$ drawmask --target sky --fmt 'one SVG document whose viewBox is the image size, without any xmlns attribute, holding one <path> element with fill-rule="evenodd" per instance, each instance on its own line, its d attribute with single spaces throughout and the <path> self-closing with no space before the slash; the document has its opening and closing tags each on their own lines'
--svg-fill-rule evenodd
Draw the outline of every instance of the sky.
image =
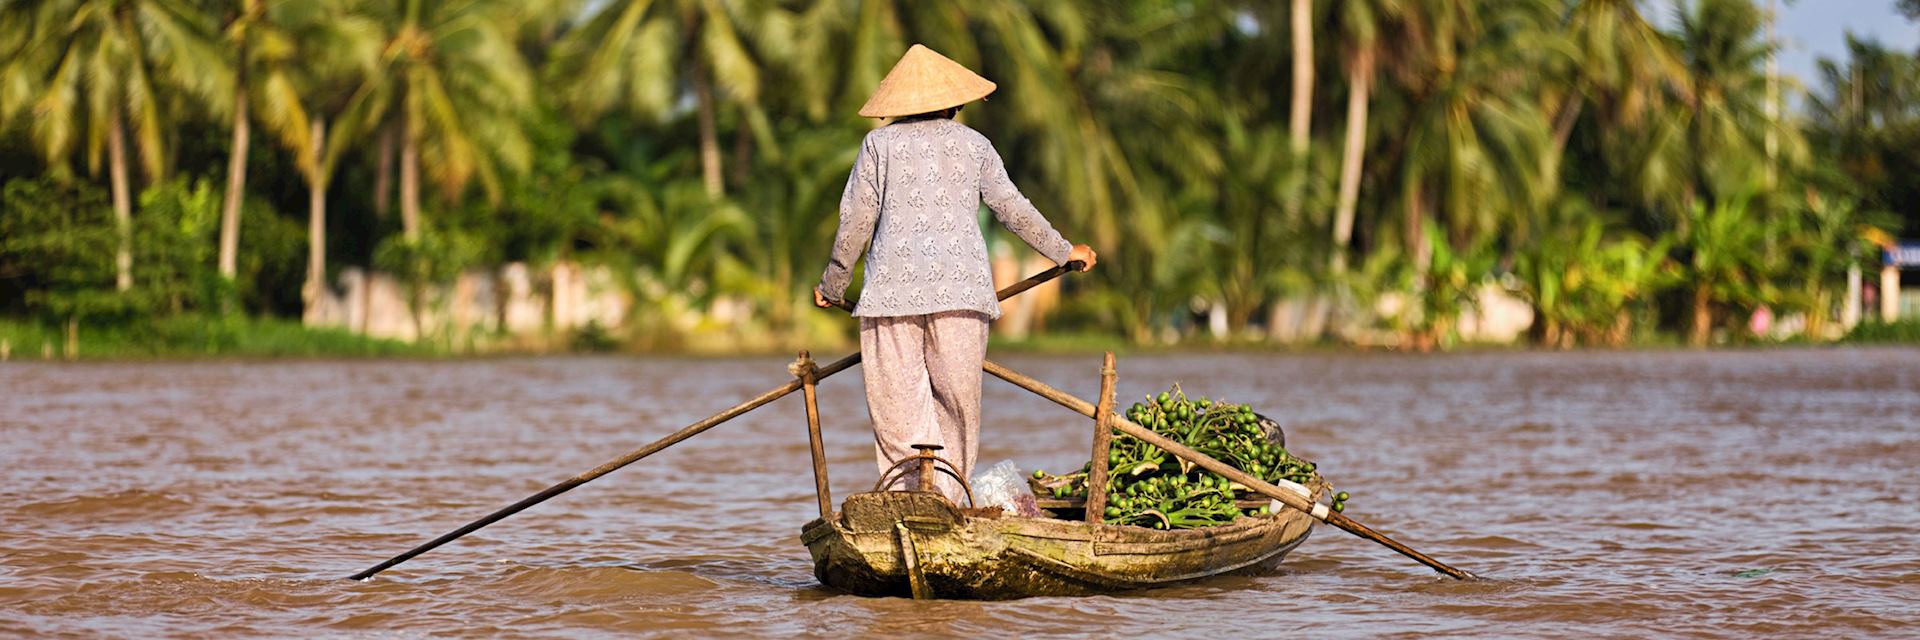
<svg viewBox="0 0 1920 640">
<path fill-rule="evenodd" d="M 1781 74 L 1797 77 L 1805 90 L 1817 90 L 1816 60 L 1821 56 L 1845 63 L 1845 34 L 1850 31 L 1863 39 L 1875 40 L 1892 49 L 1910 52 L 1920 50 L 1920 24 L 1906 19 L 1895 7 L 1895 0 L 1780 0 L 1779 32 L 1783 47 L 1779 59 Z M 1674 0 L 1656 0 L 1651 8 L 1649 18 L 1664 26 L 1671 26 Z M 1754 0 L 1764 7 L 1767 0 Z"/>
</svg>

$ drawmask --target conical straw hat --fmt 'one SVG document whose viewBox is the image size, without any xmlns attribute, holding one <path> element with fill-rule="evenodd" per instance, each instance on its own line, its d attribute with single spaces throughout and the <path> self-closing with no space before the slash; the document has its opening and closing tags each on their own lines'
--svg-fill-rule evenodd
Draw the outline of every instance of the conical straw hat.
<svg viewBox="0 0 1920 640">
<path fill-rule="evenodd" d="M 863 117 L 883 118 L 927 113 L 961 105 L 984 97 L 996 90 L 996 84 L 978 75 L 956 62 L 920 44 L 914 44 L 881 82 L 875 92 L 858 113 Z"/>
</svg>

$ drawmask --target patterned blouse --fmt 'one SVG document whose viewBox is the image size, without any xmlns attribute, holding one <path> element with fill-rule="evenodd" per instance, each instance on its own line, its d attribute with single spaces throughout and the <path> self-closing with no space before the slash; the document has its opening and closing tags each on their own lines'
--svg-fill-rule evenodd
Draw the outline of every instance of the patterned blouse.
<svg viewBox="0 0 1920 640">
<path fill-rule="evenodd" d="M 1072 247 L 1015 187 L 994 147 L 982 134 L 949 118 L 931 118 L 891 123 L 867 134 L 840 203 L 840 221 L 831 256 L 818 288 L 831 299 L 841 300 L 850 282 L 852 266 L 866 253 L 865 285 L 853 315 L 864 317 L 907 316 L 957 310 L 975 310 L 997 319 L 1000 313 L 977 211 L 984 201 L 1002 224 L 1056 264 L 1064 263 Z"/>
</svg>

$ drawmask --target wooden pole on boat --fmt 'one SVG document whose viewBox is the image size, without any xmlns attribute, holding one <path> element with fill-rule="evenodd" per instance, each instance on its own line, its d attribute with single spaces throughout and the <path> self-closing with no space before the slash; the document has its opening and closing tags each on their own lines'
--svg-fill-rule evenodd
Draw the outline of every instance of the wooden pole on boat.
<svg viewBox="0 0 1920 640">
<path fill-rule="evenodd" d="M 1281 488 L 1158 434 L 1123 417 L 1114 414 L 1109 409 L 1107 417 L 1114 429 L 1158 447 L 1210 471 L 1221 475 L 1315 518 L 1358 536 L 1378 543 L 1450 577 L 1464 580 L 1475 576 L 1433 559 L 1321 504 L 1313 502 L 1303 487 L 1297 492 Z M 1097 416 L 1094 405 L 992 361 L 984 361 L 984 371 L 1086 416 Z"/>
<path fill-rule="evenodd" d="M 1087 483 L 1088 497 L 1085 503 L 1085 521 L 1089 523 L 1103 523 L 1109 479 L 1109 453 L 1112 430 L 1111 418 L 1115 400 L 1116 366 L 1114 353 L 1109 351 L 1104 354 L 1101 372 L 1101 384 L 1098 408 L 1095 414 L 1095 426 L 1092 453 Z"/>
<path fill-rule="evenodd" d="M 655 453 L 802 388 L 804 381 L 796 379 L 684 428 L 608 462 L 559 483 L 372 567 L 348 577 L 354 580 L 364 580 L 387 569 L 519 512 Z M 1070 271 L 1080 271 L 1085 265 L 1077 260 L 1042 272 L 998 292 L 996 298 L 1003 300 Z M 854 353 L 817 370 L 815 382 L 850 368 L 861 361 L 862 353 Z M 851 306 L 839 300 L 836 305 L 851 312 Z"/>
<path fill-rule="evenodd" d="M 811 457 L 820 517 L 824 519 L 832 515 L 832 502 L 816 390 L 817 380 L 815 363 L 811 360 L 809 351 L 803 349 L 790 369 L 801 381 L 807 419 Z"/>
</svg>

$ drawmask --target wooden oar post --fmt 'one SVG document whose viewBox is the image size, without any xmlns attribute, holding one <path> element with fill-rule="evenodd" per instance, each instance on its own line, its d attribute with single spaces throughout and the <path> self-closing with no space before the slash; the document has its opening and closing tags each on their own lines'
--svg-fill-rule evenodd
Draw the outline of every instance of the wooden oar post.
<svg viewBox="0 0 1920 640">
<path fill-rule="evenodd" d="M 1098 524 L 1103 522 L 1107 501 L 1107 492 L 1109 481 L 1109 455 L 1112 433 L 1111 415 L 1115 400 L 1116 369 L 1115 355 L 1111 351 L 1104 353 L 1098 409 L 1094 419 L 1095 425 L 1089 473 L 1087 482 L 1088 496 L 1085 505 L 1085 522 Z"/>
<path fill-rule="evenodd" d="M 808 350 L 802 350 L 789 370 L 801 381 L 807 421 L 812 465 L 820 518 L 829 518 L 832 513 L 832 501 L 816 392 L 817 370 Z"/>
</svg>

